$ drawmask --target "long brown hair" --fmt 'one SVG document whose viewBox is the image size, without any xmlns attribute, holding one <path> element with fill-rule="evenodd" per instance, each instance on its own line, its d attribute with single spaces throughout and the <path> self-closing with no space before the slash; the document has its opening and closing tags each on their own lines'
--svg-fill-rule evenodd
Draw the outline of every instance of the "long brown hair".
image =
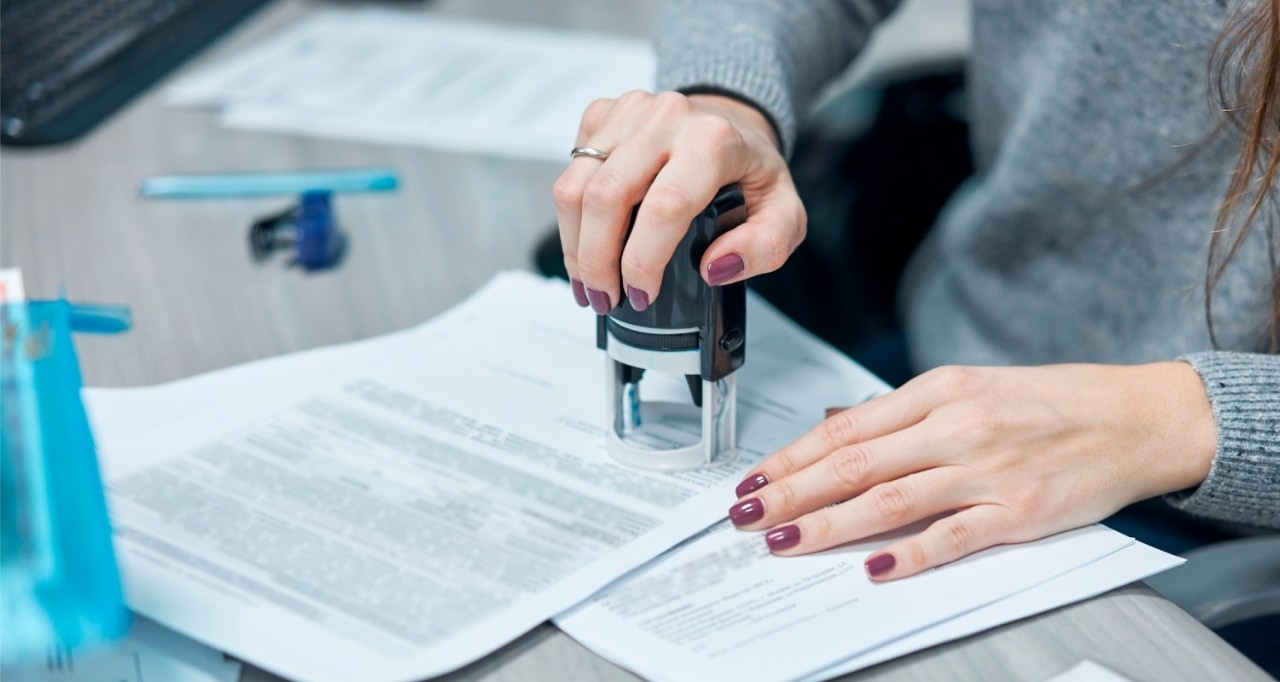
<svg viewBox="0 0 1280 682">
<path fill-rule="evenodd" d="M 1244 4 L 1232 15 L 1212 51 L 1209 63 L 1209 92 L 1211 99 L 1221 107 L 1228 123 L 1241 137 L 1241 145 L 1234 170 L 1211 237 L 1205 288 L 1205 311 L 1211 338 L 1216 348 L 1217 341 L 1213 328 L 1212 295 L 1227 267 L 1240 251 L 1254 228 L 1262 219 L 1267 219 L 1267 244 L 1271 272 L 1271 313 L 1267 332 L 1269 353 L 1280 352 L 1280 268 L 1277 264 L 1276 197 L 1277 176 L 1280 171 L 1280 0 L 1254 0 Z"/>
</svg>

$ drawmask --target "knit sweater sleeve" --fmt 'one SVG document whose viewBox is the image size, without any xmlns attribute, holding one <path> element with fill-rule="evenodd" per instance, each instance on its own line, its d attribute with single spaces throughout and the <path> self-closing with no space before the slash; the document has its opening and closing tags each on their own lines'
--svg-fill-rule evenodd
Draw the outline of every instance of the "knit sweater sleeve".
<svg viewBox="0 0 1280 682">
<path fill-rule="evenodd" d="M 897 0 L 811 0 L 800 2 L 782 2 L 775 0 L 670 0 L 663 11 L 657 44 L 658 64 L 657 89 L 690 93 L 711 92 L 732 96 L 755 106 L 769 118 L 780 138 L 784 154 L 789 155 L 795 138 L 798 117 L 803 115 L 823 85 L 843 70 L 863 46 L 877 23 L 897 5 Z"/>
<path fill-rule="evenodd" d="M 1198 487 L 1165 496 L 1170 504 L 1192 514 L 1269 528 L 1280 528 L 1280 356 L 1219 351 L 1190 354 L 1180 359 L 1191 364 L 1204 382 L 1218 429 L 1217 451 L 1208 476 Z"/>
</svg>

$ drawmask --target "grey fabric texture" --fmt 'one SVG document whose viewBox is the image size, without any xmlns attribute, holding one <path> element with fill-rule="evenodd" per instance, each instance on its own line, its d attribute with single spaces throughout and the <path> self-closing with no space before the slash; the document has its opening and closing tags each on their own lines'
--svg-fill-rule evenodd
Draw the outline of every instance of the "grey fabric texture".
<svg viewBox="0 0 1280 682">
<path fill-rule="evenodd" d="M 1219 431 L 1217 451 L 1210 474 L 1204 483 L 1192 490 L 1165 496 L 1174 506 L 1198 515 L 1274 528 L 1280 527 L 1280 357 L 1228 352 L 1204 352 L 1186 355 L 1183 359 L 1190 362 L 1205 383 Z"/>
<path fill-rule="evenodd" d="M 1197 489 L 1168 497 L 1172 504 L 1196 515 L 1273 528 L 1280 527 L 1280 359 L 1265 352 L 1273 260 L 1264 230 L 1255 230 L 1213 295 L 1216 347 L 1210 337 L 1202 291 L 1210 236 L 1238 150 L 1238 139 L 1224 132 L 1206 92 L 1209 53 L 1236 2 L 972 0 L 973 49 L 968 62 L 968 95 L 975 174 L 953 197 L 904 275 L 900 304 L 913 364 L 918 371 L 945 364 L 1000 365 L 1069 362 L 1135 363 L 1183 358 L 1194 366 L 1206 384 L 1219 430 L 1219 447 L 1210 477 Z M 780 130 L 785 153 L 791 151 L 799 124 L 822 86 L 845 68 L 895 3 L 887 1 L 673 0 L 665 9 L 658 44 L 658 89 L 728 91 L 759 107 Z"/>
</svg>

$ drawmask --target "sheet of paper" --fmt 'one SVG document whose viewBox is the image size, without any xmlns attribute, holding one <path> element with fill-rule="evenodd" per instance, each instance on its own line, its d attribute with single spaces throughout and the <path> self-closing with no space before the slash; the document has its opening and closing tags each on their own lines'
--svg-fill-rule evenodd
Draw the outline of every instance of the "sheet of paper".
<svg viewBox="0 0 1280 682">
<path fill-rule="evenodd" d="M 458 152 L 565 161 L 582 114 L 592 100 L 636 89 L 652 89 L 655 63 L 651 48 L 642 41 L 524 26 L 500 25 L 444 18 L 426 13 L 365 8 L 323 10 L 251 49 L 181 79 L 166 94 L 171 105 L 222 107 L 224 124 L 238 128 L 337 137 L 384 143 L 416 145 Z"/>
<path fill-rule="evenodd" d="M 1130 682 L 1129 679 L 1095 662 L 1086 660 L 1059 674 L 1049 679 L 1048 682 Z"/>
<path fill-rule="evenodd" d="M 962 615 L 848 659 L 807 678 L 808 682 L 815 682 L 840 676 L 920 650 L 1093 597 L 1182 564 L 1185 560 L 1138 542 L 1046 582 L 1000 600 L 988 606 Z"/>
<path fill-rule="evenodd" d="M 198 425 L 217 431 L 288 402 L 291 398 L 267 397 L 268 406 L 245 397 L 245 385 L 274 385 L 300 399 L 342 379 L 322 379 L 318 390 L 313 382 L 338 366 L 366 365 L 371 368 L 388 359 L 398 366 L 403 356 L 458 355 L 499 358 L 514 352 L 506 334 L 476 334 L 498 318 L 511 318 L 514 325 L 525 323 L 556 337 L 590 347 L 589 334 L 583 334 L 582 311 L 562 303 L 569 300 L 562 286 L 513 273 L 476 296 L 468 305 L 459 306 L 421 327 L 375 339 L 302 353 L 283 359 L 263 361 L 161 386 L 138 389 L 92 389 L 85 393 L 100 444 L 105 444 L 104 468 L 113 482 L 138 466 L 137 460 L 115 445 L 151 434 L 152 441 L 189 437 L 193 426 L 181 418 L 184 412 L 224 413 L 223 426 Z M 749 369 L 755 370 L 762 384 L 744 377 L 744 402 L 757 401 L 757 409 L 778 411 L 807 425 L 825 405 L 860 401 L 884 388 L 839 355 L 796 329 L 753 299 Z M 821 678 L 855 669 L 1098 593 L 1162 569 L 1153 563 L 1171 557 L 1136 544 L 1043 585 L 893 641 L 842 663 Z M 772 402 L 752 385 L 775 386 L 781 375 L 772 376 L 778 370 L 810 376 L 804 384 L 822 388 L 819 376 L 836 370 L 845 391 L 810 395 L 795 406 L 784 404 L 787 395 L 771 392 Z M 179 612 L 195 603 L 179 581 L 156 593 L 157 600 L 171 599 L 171 609 Z M 555 363 L 544 355 L 525 361 L 516 359 L 497 368 L 497 374 L 537 381 L 533 376 L 514 368 L 512 362 Z M 247 645 L 272 660 L 306 656 L 305 652 L 273 652 L 272 647 L 255 647 Z M 781 360 L 781 367 L 760 366 L 760 355 Z M 352 669 L 367 665 L 377 655 L 365 652 Z M 1080 579 L 1106 563 L 1112 567 L 1091 579 Z M 593 379 L 586 391 L 602 391 L 602 384 Z M 675 382 L 666 389 L 682 394 L 684 387 Z M 364 666 L 360 677 L 370 680 L 373 669 Z M 262 634 L 255 628 L 244 636 L 251 639 Z M 200 609 L 218 606 L 216 596 Z M 218 627 L 200 629 L 217 636 Z M 189 620 L 181 613 L 174 613 L 178 622 Z M 756 560 L 770 560 L 757 553 Z M 263 659 L 258 664 L 273 667 Z"/>
<path fill-rule="evenodd" d="M 573 610 L 556 618 L 557 625 L 594 651 L 652 680 L 730 679 L 761 682 L 793 680 L 824 669 L 841 661 L 1048 581 L 1133 544 L 1133 540 L 1099 525 L 1080 529 L 1028 544 L 993 548 L 906 580 L 877 584 L 868 579 L 862 566 L 866 556 L 892 539 L 882 538 L 804 557 L 780 558 L 771 556 L 760 534 L 740 532 L 724 521 Z M 788 654 L 769 657 L 755 654 L 762 647 Z"/>
<path fill-rule="evenodd" d="M 885 389 L 882 383 L 755 300 L 749 307 L 748 361 L 739 382 L 741 454 L 733 464 L 682 474 L 647 474 L 614 464 L 603 451 L 604 356 L 594 347 L 594 316 L 576 307 L 565 285 L 514 272 L 500 277 L 456 310 L 417 330 L 337 349 L 266 361 L 146 391 L 142 404 L 184 401 L 193 414 L 144 433 L 137 419 L 118 430 L 103 425 L 113 393 L 90 393 L 128 600 L 134 609 L 191 636 L 284 676 L 304 680 L 402 680 L 441 674 L 493 650 L 724 516 L 737 480 L 760 457 L 808 429 L 827 405 L 856 403 Z M 682 380 L 646 378 L 646 393 L 685 395 Z"/>
<path fill-rule="evenodd" d="M 109 647 L 93 651 L 52 654 L 44 664 L 4 671 L 4 681 L 9 682 L 234 682 L 239 679 L 241 663 L 226 658 L 219 652 L 178 634 L 144 618 L 135 618 L 129 634 Z"/>
</svg>

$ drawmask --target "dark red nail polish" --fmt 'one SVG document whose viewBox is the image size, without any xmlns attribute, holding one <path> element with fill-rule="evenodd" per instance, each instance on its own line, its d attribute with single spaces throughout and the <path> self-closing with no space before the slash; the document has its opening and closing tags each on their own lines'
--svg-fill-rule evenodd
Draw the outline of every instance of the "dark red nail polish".
<svg viewBox="0 0 1280 682">
<path fill-rule="evenodd" d="M 768 484 L 769 480 L 765 474 L 757 474 L 742 481 L 735 489 L 736 496 L 740 498 L 763 487 Z"/>
<path fill-rule="evenodd" d="M 752 498 L 733 505 L 729 511 L 729 516 L 732 522 L 736 526 L 741 526 L 750 524 L 758 521 L 764 517 L 764 508 L 762 502 L 757 498 Z"/>
<path fill-rule="evenodd" d="M 571 279 L 571 287 L 575 301 L 579 307 L 587 307 L 589 303 L 583 283 L 577 279 Z"/>
<path fill-rule="evenodd" d="M 766 542 L 771 551 L 775 551 L 784 550 L 793 547 L 799 543 L 801 537 L 801 533 L 799 527 L 795 525 L 787 525 L 775 529 L 768 532 L 765 537 Z"/>
<path fill-rule="evenodd" d="M 741 255 L 734 253 L 718 258 L 707 265 L 707 281 L 709 285 L 714 286 L 722 285 L 742 274 L 745 270 L 745 263 Z"/>
<path fill-rule="evenodd" d="M 891 554 L 886 553 L 871 557 L 865 563 L 865 568 L 869 576 L 874 577 L 880 576 L 892 570 L 896 564 L 895 557 Z"/>
<path fill-rule="evenodd" d="M 649 299 L 647 293 L 628 284 L 627 289 L 627 298 L 634 310 L 638 311 L 644 311 L 649 305 Z"/>
<path fill-rule="evenodd" d="M 607 293 L 588 288 L 585 291 L 587 297 L 594 312 L 600 315 L 607 314 L 612 307 L 611 299 Z"/>
</svg>

